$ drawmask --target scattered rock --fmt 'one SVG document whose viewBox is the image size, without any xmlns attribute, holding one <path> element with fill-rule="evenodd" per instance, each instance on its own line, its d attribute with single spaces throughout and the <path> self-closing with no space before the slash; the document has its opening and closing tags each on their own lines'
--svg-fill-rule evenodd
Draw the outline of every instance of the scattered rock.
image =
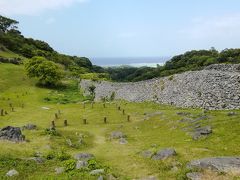
<svg viewBox="0 0 240 180">
<path fill-rule="evenodd" d="M 195 122 L 203 120 L 208 119 L 208 116 L 204 115 L 204 116 L 199 117 L 193 120 L 193 122 Z"/>
<path fill-rule="evenodd" d="M 72 143 L 71 139 L 66 139 L 66 142 L 68 146 L 73 147 L 73 143 Z"/>
<path fill-rule="evenodd" d="M 94 155 L 93 154 L 85 153 L 79 153 L 77 154 L 73 157 L 77 160 L 83 160 L 87 161 L 87 160 L 95 158 L 94 157 Z"/>
<path fill-rule="evenodd" d="M 76 164 L 76 169 L 80 169 L 84 168 L 88 166 L 88 162 L 86 161 L 82 161 L 78 160 Z"/>
<path fill-rule="evenodd" d="M 212 129 L 211 126 L 204 126 L 206 127 L 196 128 L 194 133 L 192 137 L 194 140 L 197 140 L 201 138 L 201 137 L 205 137 L 212 133 Z"/>
<path fill-rule="evenodd" d="M 41 164 L 45 162 L 45 159 L 41 157 L 32 157 L 28 158 L 25 160 L 34 161 L 39 164 Z"/>
<path fill-rule="evenodd" d="M 18 176 L 19 174 L 19 172 L 14 169 L 9 171 L 6 173 L 6 176 L 12 177 L 13 176 Z"/>
<path fill-rule="evenodd" d="M 178 121 L 179 122 L 185 123 L 186 121 L 188 123 L 192 121 L 192 119 L 187 117 L 184 117 L 184 118 Z"/>
<path fill-rule="evenodd" d="M 128 141 L 124 138 L 120 138 L 119 141 L 119 143 L 123 145 L 128 143 Z"/>
<path fill-rule="evenodd" d="M 178 112 L 175 114 L 182 116 L 187 116 L 192 114 L 189 112 Z"/>
<path fill-rule="evenodd" d="M 168 158 L 172 156 L 175 156 L 176 154 L 176 153 L 175 149 L 169 148 L 165 149 L 159 151 L 153 156 L 152 157 L 153 160 L 163 160 Z"/>
<path fill-rule="evenodd" d="M 97 170 L 92 170 L 90 173 L 90 175 L 96 175 L 103 174 L 104 173 L 104 169 L 95 169 Z"/>
<path fill-rule="evenodd" d="M 22 133 L 19 127 L 14 127 L 8 126 L 0 130 L 0 139 L 5 140 L 7 140 L 17 142 L 21 142 L 25 140 L 25 136 L 23 135 L 22 134 Z"/>
<path fill-rule="evenodd" d="M 55 168 L 55 172 L 56 174 L 60 174 L 64 173 L 65 170 L 64 167 L 57 167 L 59 168 Z"/>
<path fill-rule="evenodd" d="M 107 180 L 116 180 L 117 178 L 112 175 L 113 174 L 108 174 L 106 177 Z"/>
<path fill-rule="evenodd" d="M 201 180 L 202 178 L 202 174 L 198 172 L 194 172 L 190 173 L 187 173 L 186 175 L 189 180 Z"/>
<path fill-rule="evenodd" d="M 138 180 L 157 180 L 159 179 L 155 176 L 149 176 L 147 177 L 141 178 Z"/>
<path fill-rule="evenodd" d="M 34 130 L 38 127 L 36 125 L 32 124 L 28 124 L 24 126 L 21 128 L 24 130 Z"/>
<path fill-rule="evenodd" d="M 191 161 L 187 166 L 188 168 L 193 169 L 209 169 L 214 170 L 218 172 L 224 172 L 226 173 L 240 175 L 240 157 L 214 157 L 212 158 L 207 158 Z"/>
<path fill-rule="evenodd" d="M 99 176 L 97 180 L 104 180 L 103 176 Z"/>
<path fill-rule="evenodd" d="M 148 150 L 144 151 L 140 154 L 145 158 L 151 158 L 154 154 L 152 151 Z"/>
<path fill-rule="evenodd" d="M 230 116 L 234 116 L 238 114 L 235 112 L 230 112 L 226 115 Z"/>
<path fill-rule="evenodd" d="M 126 137 L 122 132 L 118 131 L 115 131 L 111 133 L 111 138 L 114 139 L 118 139 Z"/>
</svg>

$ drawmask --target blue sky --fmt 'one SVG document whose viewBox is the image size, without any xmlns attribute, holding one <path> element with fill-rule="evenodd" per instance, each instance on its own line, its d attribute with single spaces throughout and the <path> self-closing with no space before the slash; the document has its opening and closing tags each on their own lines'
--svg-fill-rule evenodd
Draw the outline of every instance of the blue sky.
<svg viewBox="0 0 240 180">
<path fill-rule="evenodd" d="M 92 57 L 147 57 L 172 56 L 193 49 L 208 49 L 211 47 L 215 47 L 220 50 L 227 48 L 236 48 L 240 47 L 240 0 L 128 0 L 0 0 L 0 13 L 16 19 L 20 22 L 19 28 L 25 36 L 43 40 L 49 43 L 53 48 L 62 53 L 73 55 Z"/>
</svg>

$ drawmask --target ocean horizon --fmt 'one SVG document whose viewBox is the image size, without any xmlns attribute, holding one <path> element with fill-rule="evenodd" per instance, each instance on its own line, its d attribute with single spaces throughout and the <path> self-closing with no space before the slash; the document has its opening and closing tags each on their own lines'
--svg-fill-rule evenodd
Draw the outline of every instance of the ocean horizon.
<svg viewBox="0 0 240 180">
<path fill-rule="evenodd" d="M 99 58 L 91 58 L 91 60 L 93 63 L 94 64 L 105 67 L 109 67 L 124 66 L 140 67 L 144 66 L 153 67 L 157 67 L 157 64 L 162 65 L 164 65 L 166 61 L 170 59 L 170 57 L 104 57 L 106 58 L 103 57 Z"/>
</svg>

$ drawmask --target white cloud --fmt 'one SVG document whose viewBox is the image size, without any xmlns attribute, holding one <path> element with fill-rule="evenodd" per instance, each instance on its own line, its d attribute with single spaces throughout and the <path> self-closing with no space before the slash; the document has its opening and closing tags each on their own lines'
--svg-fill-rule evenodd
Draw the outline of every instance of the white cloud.
<svg viewBox="0 0 240 180">
<path fill-rule="evenodd" d="M 9 15 L 35 15 L 40 13 L 46 10 L 53 10 L 65 7 L 68 7 L 76 3 L 82 3 L 87 1 L 89 0 L 0 0 L 0 14 Z"/>
<path fill-rule="evenodd" d="M 193 21 L 190 25 L 190 26 L 186 27 L 179 31 L 180 35 L 186 36 L 189 38 L 197 40 L 203 39 L 201 40 L 208 39 L 217 39 L 217 38 L 221 39 L 238 38 L 240 39 L 239 28 L 240 30 L 240 14 L 230 14 L 232 15 L 228 15 L 217 17 L 204 17 L 194 18 Z"/>
</svg>

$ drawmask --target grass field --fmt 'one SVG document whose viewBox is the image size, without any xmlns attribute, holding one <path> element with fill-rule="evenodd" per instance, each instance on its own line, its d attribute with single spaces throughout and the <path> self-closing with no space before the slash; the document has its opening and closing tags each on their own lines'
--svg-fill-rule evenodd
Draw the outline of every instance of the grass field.
<svg viewBox="0 0 240 180">
<path fill-rule="evenodd" d="M 85 108 L 81 102 L 86 99 L 76 88 L 76 82 L 70 81 L 65 82 L 70 84 L 69 88 L 58 90 L 42 88 L 35 86 L 35 80 L 30 80 L 24 73 L 23 66 L 19 66 L 8 64 L 0 64 L 0 107 L 8 111 L 8 115 L 0 116 L 0 128 L 10 125 L 13 126 L 21 127 L 29 123 L 36 124 L 38 128 L 32 131 L 24 130 L 23 133 L 26 136 L 27 142 L 21 143 L 15 143 L 4 141 L 0 141 L 0 179 L 6 178 L 5 174 L 11 169 L 15 169 L 20 173 L 17 179 L 97 179 L 97 176 L 90 176 L 87 172 L 69 169 L 68 171 L 60 175 L 55 175 L 55 168 L 63 166 L 69 167 L 73 160 L 67 155 L 73 155 L 80 152 L 86 152 L 94 154 L 99 167 L 105 167 L 107 171 L 120 179 L 133 179 L 141 178 L 153 175 L 161 179 L 186 179 L 185 175 L 189 170 L 186 169 L 186 165 L 189 161 L 200 158 L 222 156 L 230 156 L 239 155 L 240 149 L 240 124 L 239 117 L 240 111 L 235 111 L 239 115 L 233 116 L 228 116 L 228 111 L 212 111 L 204 112 L 199 109 L 184 109 L 171 106 L 161 105 L 148 102 L 142 103 L 132 103 L 121 101 L 106 103 L 105 109 L 102 102 L 95 103 L 93 109 L 90 103 L 86 103 Z M 192 113 L 187 117 L 196 118 L 205 115 L 209 118 L 199 121 L 203 125 L 211 125 L 213 128 L 213 133 L 209 137 L 196 141 L 192 140 L 191 136 L 184 129 L 193 127 L 190 123 L 178 122 L 184 117 L 176 114 L 178 112 L 187 112 Z M 140 152 L 150 149 L 154 151 L 170 147 L 175 148 L 177 155 L 164 161 L 156 161 L 142 157 Z M 119 144 L 117 140 L 109 140 L 109 134 L 113 131 L 120 131 L 126 134 L 128 143 L 124 145 Z M 59 109 L 61 112 L 59 119 L 55 120 L 57 132 L 61 135 L 57 136 L 47 135 L 45 129 L 50 127 L 51 121 L 55 119 L 55 114 Z M 23 159 L 35 156 L 40 153 L 47 158 L 51 153 L 55 153 L 55 157 L 48 160 L 41 164 Z M 217 178 L 230 179 L 234 178 L 229 175 L 217 174 Z M 14 113 L 10 111 L 9 103 L 12 103 L 14 107 Z M 70 126 L 64 127 L 63 122 L 66 118 Z M 83 144 L 78 143 L 80 133 L 83 138 Z M 116 108 L 119 106 L 125 110 L 125 115 Z M 107 125 L 103 121 L 104 117 L 107 117 Z M 83 119 L 87 119 L 87 124 L 83 125 Z M 70 139 L 72 143 L 72 147 L 67 143 Z M 130 122 L 127 121 L 127 115 L 130 115 Z M 171 169 L 176 165 L 177 169 Z M 149 114 L 148 119 L 146 115 Z M 63 156 L 67 158 L 60 158 Z"/>
</svg>

